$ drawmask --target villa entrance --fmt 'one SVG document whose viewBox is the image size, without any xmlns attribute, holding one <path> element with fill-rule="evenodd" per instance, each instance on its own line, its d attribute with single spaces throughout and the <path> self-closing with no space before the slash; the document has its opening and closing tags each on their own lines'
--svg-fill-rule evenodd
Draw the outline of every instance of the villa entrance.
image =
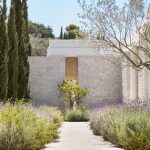
<svg viewBox="0 0 150 150">
<path fill-rule="evenodd" d="M 65 78 L 68 80 L 78 80 L 78 58 L 76 57 L 67 57 L 65 60 Z"/>
</svg>

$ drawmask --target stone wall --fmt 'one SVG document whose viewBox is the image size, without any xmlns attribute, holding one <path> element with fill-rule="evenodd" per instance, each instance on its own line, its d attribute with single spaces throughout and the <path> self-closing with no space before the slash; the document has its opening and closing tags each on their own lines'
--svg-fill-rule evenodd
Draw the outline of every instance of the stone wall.
<svg viewBox="0 0 150 150">
<path fill-rule="evenodd" d="M 129 99 L 130 97 L 130 67 L 126 66 L 127 67 L 122 68 L 122 84 L 123 98 L 124 101 Z"/>
<path fill-rule="evenodd" d="M 57 86 L 58 83 L 63 81 L 65 77 L 65 58 L 63 57 L 31 57 L 29 58 L 30 68 L 30 79 L 29 77 L 30 83 L 30 97 L 32 98 L 33 102 L 41 104 L 46 104 L 58 106 L 62 106 L 63 104 L 63 100 L 58 97 Z"/>
<path fill-rule="evenodd" d="M 120 65 L 115 64 L 109 60 L 106 59 L 102 57 L 92 56 L 88 56 L 84 57 L 79 57 L 79 84 L 80 82 L 81 86 L 86 87 L 90 90 L 90 94 L 85 102 L 85 103 L 89 105 L 96 106 L 105 104 L 109 104 L 115 102 L 121 101 L 122 99 L 122 73 Z"/>
<path fill-rule="evenodd" d="M 78 57 L 78 79 L 81 86 L 86 87 L 90 90 L 90 94 L 85 102 L 85 104 L 93 106 L 109 103 L 109 104 L 113 102 L 120 101 L 122 100 L 122 71 L 120 66 L 113 63 L 111 61 L 99 56 L 82 56 Z M 38 103 L 42 103 L 52 105 L 59 106 L 63 106 L 63 99 L 59 98 L 58 95 L 57 88 L 57 84 L 65 79 L 65 57 L 51 56 L 53 57 L 31 57 L 29 58 L 30 66 L 30 95 L 34 102 Z"/>
<path fill-rule="evenodd" d="M 138 88 L 137 86 L 138 90 L 137 91 L 139 100 L 150 100 L 150 71 L 147 71 L 149 70 L 145 68 L 139 71 L 137 71 L 138 77 L 137 81 L 138 83 L 137 82 Z M 132 70 L 134 70 L 133 67 L 125 66 L 127 67 L 123 68 L 122 74 L 123 82 L 123 98 L 124 102 L 126 100 L 130 100 L 134 99 L 130 94 L 132 90 L 130 85 L 133 84 L 131 79 L 132 74 L 131 73 Z"/>
</svg>

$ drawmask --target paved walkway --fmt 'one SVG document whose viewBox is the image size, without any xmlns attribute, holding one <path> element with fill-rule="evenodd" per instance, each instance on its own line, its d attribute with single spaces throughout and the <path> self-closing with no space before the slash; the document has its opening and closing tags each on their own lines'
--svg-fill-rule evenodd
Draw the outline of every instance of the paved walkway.
<svg viewBox="0 0 150 150">
<path fill-rule="evenodd" d="M 122 150 L 119 148 L 117 148 L 112 145 L 108 142 L 102 141 L 104 140 L 97 136 L 94 136 L 92 133 L 92 132 L 89 127 L 88 123 L 80 122 L 79 123 L 75 122 L 65 122 L 62 126 L 60 130 L 61 130 L 60 137 L 60 139 L 59 139 L 54 143 L 46 145 L 46 146 L 45 150 Z"/>
</svg>

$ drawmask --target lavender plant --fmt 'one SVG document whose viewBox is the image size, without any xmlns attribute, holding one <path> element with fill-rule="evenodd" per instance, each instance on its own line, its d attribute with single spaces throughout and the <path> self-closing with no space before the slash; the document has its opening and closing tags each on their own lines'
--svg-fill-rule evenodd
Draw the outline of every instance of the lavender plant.
<svg viewBox="0 0 150 150">
<path fill-rule="evenodd" d="M 146 106 L 146 102 L 143 106 L 140 102 L 140 104 L 132 105 L 118 105 L 100 108 L 99 110 L 93 111 L 93 112 L 90 117 L 90 122 L 91 130 L 92 128 L 94 134 L 98 135 L 103 136 L 104 139 L 110 141 L 115 144 L 127 150 L 149 150 L 150 148 L 150 107 L 148 103 Z"/>
</svg>

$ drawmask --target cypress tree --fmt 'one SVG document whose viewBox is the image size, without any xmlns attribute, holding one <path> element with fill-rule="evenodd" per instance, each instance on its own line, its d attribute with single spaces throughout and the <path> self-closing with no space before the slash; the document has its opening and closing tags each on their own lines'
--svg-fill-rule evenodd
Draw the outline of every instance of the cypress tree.
<svg viewBox="0 0 150 150">
<path fill-rule="evenodd" d="M 69 35 L 68 32 L 64 32 L 64 39 L 69 39 Z"/>
<path fill-rule="evenodd" d="M 64 38 L 63 35 L 64 37 L 63 32 L 63 27 L 61 25 L 60 37 L 60 39 L 64 39 Z"/>
<path fill-rule="evenodd" d="M 22 0 L 23 17 L 24 24 L 23 28 L 24 36 L 24 42 L 26 51 L 25 52 L 25 57 L 24 64 L 26 72 L 26 80 L 25 78 L 26 82 L 26 91 L 25 98 L 29 98 L 29 85 L 28 87 L 29 79 L 29 69 L 30 69 L 28 60 L 28 56 L 31 56 L 31 48 L 30 39 L 28 27 L 28 11 L 27 0 Z"/>
<path fill-rule="evenodd" d="M 29 28 L 28 21 L 29 23 L 28 18 L 28 11 L 27 0 L 22 0 L 23 14 L 24 23 L 25 33 L 25 39 L 27 47 L 28 56 L 31 56 L 31 46 L 29 32 L 28 26 Z"/>
<path fill-rule="evenodd" d="M 3 0 L 3 8 L 1 5 L 0 10 L 0 101 L 1 101 L 5 102 L 7 98 L 8 81 L 8 53 L 9 47 L 8 42 L 8 38 L 7 33 L 5 19 L 6 21 L 6 0 Z"/>
<path fill-rule="evenodd" d="M 16 96 L 20 99 L 25 98 L 27 91 L 27 82 L 26 84 L 27 78 L 26 80 L 27 73 L 25 61 L 26 59 L 26 49 L 25 42 L 24 38 L 25 39 L 24 29 L 23 12 L 21 0 L 14 0 L 15 10 L 15 18 L 16 30 L 18 38 L 18 90 L 17 92 L 18 96 Z"/>
<path fill-rule="evenodd" d="M 9 97 L 12 101 L 13 103 L 16 100 L 17 96 L 18 79 L 18 51 L 17 36 L 16 32 L 15 17 L 15 13 L 14 0 L 11 0 L 11 5 L 10 12 L 8 20 L 8 31 L 9 45 L 10 49 L 8 55 L 9 56 L 8 71 L 9 78 L 8 79 L 8 99 Z"/>
</svg>

